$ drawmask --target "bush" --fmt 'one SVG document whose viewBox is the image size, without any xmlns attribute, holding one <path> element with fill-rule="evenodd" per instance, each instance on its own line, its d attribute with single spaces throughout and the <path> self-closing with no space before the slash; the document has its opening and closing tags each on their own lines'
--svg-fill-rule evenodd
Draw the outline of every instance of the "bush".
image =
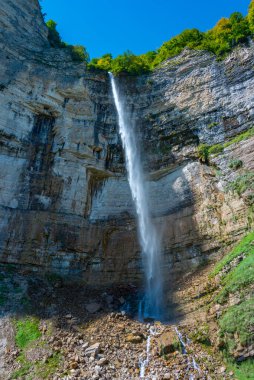
<svg viewBox="0 0 254 380">
<path fill-rule="evenodd" d="M 90 63 L 89 62 L 89 67 L 97 68 L 103 70 L 110 71 L 112 70 L 111 65 L 112 67 L 112 59 L 113 59 L 111 54 L 109 53 L 107 53 L 100 58 L 96 58 L 92 59 Z"/>
<path fill-rule="evenodd" d="M 254 136 L 254 129 L 252 126 L 252 128 L 242 133 L 223 144 L 217 144 L 209 146 L 208 144 L 200 144 L 198 147 L 198 158 L 199 158 L 201 162 L 208 164 L 209 162 L 209 158 L 210 154 L 219 154 L 223 152 L 226 147 L 228 147 L 233 144 L 247 139 L 253 136 Z M 236 169 L 241 167 L 242 165 L 242 161 L 238 160 L 232 160 L 230 164 L 229 163 L 229 167 L 234 168 Z M 244 178 L 245 181 L 248 186 L 249 181 L 253 181 L 253 174 L 249 174 L 248 176 Z M 235 183 L 236 187 L 238 186 L 237 182 L 236 184 Z"/>
<path fill-rule="evenodd" d="M 80 45 L 70 45 L 62 41 L 59 33 L 56 28 L 57 27 L 57 23 L 53 20 L 49 20 L 46 24 L 48 28 L 48 39 L 49 41 L 51 46 L 55 48 L 65 48 L 69 50 L 73 61 L 83 62 L 87 63 L 89 60 L 89 55 L 84 47 Z"/>
<path fill-rule="evenodd" d="M 224 149 L 223 145 L 219 144 L 214 145 L 210 146 L 206 144 L 200 144 L 198 147 L 198 157 L 200 161 L 204 163 L 209 164 L 209 158 L 210 154 L 217 154 L 222 153 Z"/>
<path fill-rule="evenodd" d="M 120 55 L 113 60 L 112 59 L 111 69 L 114 74 L 126 73 L 128 74 L 135 75 L 139 75 L 146 72 L 149 72 L 149 65 L 141 57 L 134 55 L 132 52 L 128 51 L 121 55 Z"/>
<path fill-rule="evenodd" d="M 254 190 L 254 172 L 248 172 L 244 174 L 239 176 L 232 182 L 228 185 L 228 190 L 235 192 L 240 196 L 247 190 Z"/>
<path fill-rule="evenodd" d="M 46 24 L 48 28 L 48 39 L 52 47 L 65 47 L 65 45 L 62 41 L 59 33 L 56 28 L 57 27 L 57 23 L 53 20 L 52 19 L 48 21 L 47 20 Z"/>
<path fill-rule="evenodd" d="M 241 160 L 237 159 L 234 159 L 230 161 L 229 165 L 228 165 L 230 169 L 236 170 L 242 167 L 243 166 L 243 162 Z"/>
<path fill-rule="evenodd" d="M 154 67 L 163 61 L 169 58 L 177 55 L 181 53 L 184 48 L 187 47 L 192 49 L 196 49 L 201 46 L 204 38 L 204 34 L 197 29 L 187 29 L 177 36 L 172 38 L 172 39 L 165 43 L 159 48 L 156 56 L 153 62 Z"/>
<path fill-rule="evenodd" d="M 86 50 L 83 46 L 79 45 L 71 46 L 73 45 L 70 45 L 66 46 L 70 49 L 71 55 L 71 56 L 74 61 L 83 62 L 87 63 L 89 59 L 89 55 Z"/>
<path fill-rule="evenodd" d="M 253 36 L 254 32 L 254 0 L 253 0 L 250 2 L 248 15 L 247 17 L 249 25 L 250 31 L 252 34 Z"/>
<path fill-rule="evenodd" d="M 198 157 L 200 161 L 204 163 L 208 163 L 209 159 L 209 146 L 206 144 L 202 144 L 198 146 Z"/>
</svg>

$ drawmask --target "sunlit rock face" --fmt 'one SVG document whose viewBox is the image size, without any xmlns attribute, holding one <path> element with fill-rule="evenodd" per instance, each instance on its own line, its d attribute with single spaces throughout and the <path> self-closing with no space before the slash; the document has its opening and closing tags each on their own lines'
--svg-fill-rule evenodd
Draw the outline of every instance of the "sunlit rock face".
<svg viewBox="0 0 254 380">
<path fill-rule="evenodd" d="M 81 278 L 92 284 L 139 281 L 142 277 L 142 268 L 136 229 L 135 214 L 125 170 L 124 156 L 120 141 L 115 110 L 107 74 L 87 71 L 82 64 L 74 63 L 66 50 L 49 47 L 47 32 L 37 1 L 25 0 L 17 1 L 3 0 L 0 16 L 0 26 L 4 31 L 0 36 L 0 177 L 0 261 L 25 265 L 31 268 L 52 271 Z M 142 159 L 147 176 L 152 213 L 162 236 L 166 278 L 196 267 L 226 243 L 234 241 L 248 227 L 247 206 L 244 200 L 225 191 L 228 182 L 236 177 L 237 173 L 229 169 L 229 162 L 235 157 L 242 161 L 246 170 L 253 170 L 254 139 L 248 139 L 225 149 L 224 153 L 212 159 L 217 168 L 200 163 L 196 151 L 198 143 L 218 144 L 253 125 L 254 113 L 254 47 L 237 49 L 222 63 L 208 53 L 186 50 L 179 56 L 169 60 L 151 74 L 137 78 L 120 77 L 119 84 L 125 94 L 128 107 L 135 119 L 142 152 Z"/>
</svg>

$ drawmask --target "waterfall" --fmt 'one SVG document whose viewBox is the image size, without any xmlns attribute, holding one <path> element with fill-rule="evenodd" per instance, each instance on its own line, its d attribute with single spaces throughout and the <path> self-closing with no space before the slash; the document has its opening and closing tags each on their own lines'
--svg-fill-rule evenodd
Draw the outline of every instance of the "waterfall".
<svg viewBox="0 0 254 380">
<path fill-rule="evenodd" d="M 141 163 L 141 159 L 134 127 L 134 122 L 128 113 L 123 100 L 120 96 L 116 81 L 112 73 L 109 73 L 114 100 L 117 111 L 119 128 L 121 139 L 125 154 L 126 165 L 128 176 L 128 180 L 136 210 L 138 223 L 139 238 L 142 250 L 142 256 L 146 279 L 146 289 L 145 296 L 142 302 L 141 308 L 143 317 L 147 317 L 160 318 L 162 309 L 162 282 L 160 270 L 160 240 L 156 229 L 151 218 L 147 193 L 144 179 L 144 175 Z"/>
</svg>

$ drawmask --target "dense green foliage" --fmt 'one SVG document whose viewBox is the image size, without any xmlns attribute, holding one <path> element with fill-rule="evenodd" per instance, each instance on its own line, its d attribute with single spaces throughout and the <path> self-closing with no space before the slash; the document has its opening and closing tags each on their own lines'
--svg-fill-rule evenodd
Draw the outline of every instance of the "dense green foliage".
<svg viewBox="0 0 254 380">
<path fill-rule="evenodd" d="M 223 59 L 230 51 L 240 43 L 246 43 L 250 37 L 254 35 L 254 1 L 252 0 L 249 9 L 249 14 L 245 17 L 239 12 L 235 12 L 228 18 L 223 18 L 210 30 L 206 32 L 202 32 L 197 29 L 188 29 L 164 43 L 157 51 L 153 51 L 137 56 L 130 52 L 127 52 L 113 59 L 111 55 L 107 54 L 98 59 L 94 59 L 90 62 L 89 67 L 104 70 L 111 71 L 115 74 L 126 73 L 136 75 L 152 70 L 162 62 L 181 53 L 184 48 L 199 50 L 205 50 L 214 53 L 219 59 Z"/>
<path fill-rule="evenodd" d="M 231 362 L 233 361 L 228 362 L 228 367 L 231 372 L 231 369 L 234 373 L 237 380 L 254 380 L 254 362 L 253 358 L 250 358 L 250 359 L 243 361 L 245 362 L 237 363 Z"/>
<path fill-rule="evenodd" d="M 69 50 L 72 58 L 75 61 L 83 62 L 87 63 L 89 60 L 89 56 L 86 50 L 83 46 L 79 45 L 75 45 L 75 46 L 67 44 L 61 40 L 60 34 L 59 33 L 56 28 L 57 27 L 57 23 L 53 20 L 49 20 L 46 24 L 48 28 L 48 39 L 50 43 L 51 46 L 55 48 L 64 48 Z"/>
<path fill-rule="evenodd" d="M 249 6 L 249 10 L 247 18 L 248 18 L 249 27 L 252 34 L 254 34 L 254 0 L 252 0 Z"/>
<path fill-rule="evenodd" d="M 197 50 L 204 50 L 215 54 L 218 59 L 222 59 L 235 47 L 240 43 L 246 43 L 250 37 L 254 36 L 254 0 L 251 0 L 248 14 L 245 18 L 240 12 L 235 12 L 228 18 L 223 18 L 210 30 L 206 32 L 202 32 L 197 29 L 188 29 L 166 42 L 156 51 L 150 51 L 144 54 L 138 56 L 128 51 L 114 58 L 108 53 L 99 58 L 95 58 L 90 61 L 88 65 L 89 69 L 112 71 L 116 75 L 122 74 L 139 75 L 150 71 L 167 59 L 175 56 L 181 53 L 183 49 L 187 48 Z M 46 23 L 49 30 L 48 38 L 52 47 L 62 48 L 66 48 L 70 49 L 73 60 L 88 63 L 89 57 L 86 49 L 82 46 L 76 46 L 68 45 L 62 41 L 60 36 L 56 28 L 57 24 L 52 19 Z"/>
<path fill-rule="evenodd" d="M 198 157 L 200 161 L 204 163 L 208 163 L 209 159 L 209 145 L 207 144 L 200 144 L 197 149 Z"/>
<path fill-rule="evenodd" d="M 94 59 L 89 63 L 89 67 L 104 70 L 111 71 L 115 74 L 123 73 L 137 75 L 150 71 L 149 65 L 146 60 L 142 59 L 142 56 L 135 56 L 132 52 L 128 51 L 123 54 L 118 56 L 114 60 L 111 54 L 107 54 L 98 59 Z"/>
<path fill-rule="evenodd" d="M 48 28 L 48 39 L 52 47 L 65 47 L 65 45 L 61 40 L 60 34 L 59 33 L 56 28 L 57 27 L 57 23 L 53 20 L 49 20 L 46 24 Z"/>
</svg>

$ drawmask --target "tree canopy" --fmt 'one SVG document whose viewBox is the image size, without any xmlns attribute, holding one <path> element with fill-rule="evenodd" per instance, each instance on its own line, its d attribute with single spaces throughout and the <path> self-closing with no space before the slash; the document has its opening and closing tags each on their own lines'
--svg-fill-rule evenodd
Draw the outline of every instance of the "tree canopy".
<svg viewBox="0 0 254 380">
<path fill-rule="evenodd" d="M 48 38 L 52 47 L 65 48 L 70 49 L 73 60 L 78 61 L 83 61 L 88 64 L 89 69 L 112 71 L 116 75 L 122 74 L 135 75 L 139 75 L 150 71 L 167 59 L 178 55 L 186 48 L 197 50 L 203 50 L 211 52 L 216 55 L 219 60 L 225 58 L 228 53 L 239 44 L 248 42 L 248 39 L 253 38 L 254 34 L 254 0 L 251 0 L 249 7 L 248 15 L 245 17 L 239 12 L 235 12 L 228 18 L 221 18 L 214 27 L 206 32 L 202 32 L 197 29 L 188 29 L 166 42 L 156 51 L 150 51 L 141 55 L 134 55 L 131 51 L 127 51 L 115 58 L 109 53 L 106 54 L 99 58 L 93 58 L 89 63 L 89 56 L 86 50 L 83 46 L 75 46 L 69 45 L 63 42 L 56 28 L 57 24 L 53 20 L 49 20 L 47 24 L 49 31 Z"/>
</svg>

